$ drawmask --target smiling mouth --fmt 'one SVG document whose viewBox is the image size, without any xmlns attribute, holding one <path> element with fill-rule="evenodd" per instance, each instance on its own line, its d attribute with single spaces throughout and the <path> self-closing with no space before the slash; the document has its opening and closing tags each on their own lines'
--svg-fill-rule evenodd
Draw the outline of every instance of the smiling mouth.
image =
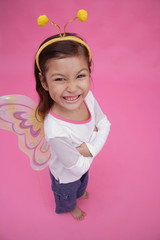
<svg viewBox="0 0 160 240">
<path fill-rule="evenodd" d="M 62 98 L 65 100 L 65 102 L 70 103 L 74 103 L 78 101 L 81 95 L 76 95 L 78 96 L 66 96 Z"/>
</svg>

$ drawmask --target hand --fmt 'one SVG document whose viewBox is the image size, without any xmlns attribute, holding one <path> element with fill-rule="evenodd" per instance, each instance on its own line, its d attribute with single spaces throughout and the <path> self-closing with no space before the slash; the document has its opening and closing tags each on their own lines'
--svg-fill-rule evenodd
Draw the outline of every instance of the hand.
<svg viewBox="0 0 160 240">
<path fill-rule="evenodd" d="M 98 132 L 98 127 L 97 129 L 96 124 L 94 130 L 96 132 Z"/>
<path fill-rule="evenodd" d="M 80 146 L 76 147 L 76 148 L 80 154 L 84 156 L 85 157 L 92 157 L 92 155 L 89 150 L 86 144 L 87 143 L 82 143 Z"/>
<path fill-rule="evenodd" d="M 81 145 L 76 148 L 80 154 L 84 156 L 85 157 L 93 157 L 88 148 L 86 144 L 87 143 L 82 143 Z M 98 129 L 95 125 L 94 132 L 98 132 Z"/>
</svg>

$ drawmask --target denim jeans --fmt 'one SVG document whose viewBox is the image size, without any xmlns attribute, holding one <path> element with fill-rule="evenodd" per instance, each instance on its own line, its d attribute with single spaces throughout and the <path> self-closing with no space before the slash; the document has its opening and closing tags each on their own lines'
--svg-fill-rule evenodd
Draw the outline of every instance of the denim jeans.
<svg viewBox="0 0 160 240">
<path fill-rule="evenodd" d="M 87 172 L 78 180 L 74 182 L 68 183 L 67 184 L 59 183 L 50 172 L 50 175 L 52 183 L 51 186 L 52 186 L 52 190 L 54 194 L 56 206 L 56 208 L 55 212 L 58 213 L 66 213 L 71 211 L 75 208 L 77 204 L 76 202 L 77 198 L 80 198 L 84 193 L 86 189 L 88 182 L 88 172 Z"/>
</svg>

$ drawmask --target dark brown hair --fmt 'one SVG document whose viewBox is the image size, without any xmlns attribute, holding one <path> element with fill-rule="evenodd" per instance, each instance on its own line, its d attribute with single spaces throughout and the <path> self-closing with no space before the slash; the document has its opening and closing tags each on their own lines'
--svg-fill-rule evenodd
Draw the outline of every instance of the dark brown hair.
<svg viewBox="0 0 160 240">
<path fill-rule="evenodd" d="M 41 73 L 44 77 L 44 81 L 46 81 L 45 76 L 45 74 L 47 70 L 47 61 L 52 58 L 57 58 L 57 59 L 69 57 L 74 56 L 83 55 L 86 59 L 90 73 L 91 73 L 91 61 L 89 61 L 89 59 L 88 50 L 81 44 L 77 42 L 69 40 L 65 41 L 61 41 L 51 44 L 44 49 L 40 54 L 39 59 L 39 63 L 41 71 Z M 36 113 L 44 120 L 45 117 L 49 111 L 53 104 L 53 101 L 49 94 L 49 92 L 45 90 L 42 86 L 39 76 L 39 70 L 35 62 L 34 72 L 36 81 L 36 90 L 39 96 L 39 103 L 37 107 Z M 60 37 L 58 36 L 60 35 L 55 35 L 48 38 L 39 46 L 41 46 L 46 42 L 54 38 Z M 66 36 L 74 36 L 78 37 L 76 34 L 66 33 Z"/>
</svg>

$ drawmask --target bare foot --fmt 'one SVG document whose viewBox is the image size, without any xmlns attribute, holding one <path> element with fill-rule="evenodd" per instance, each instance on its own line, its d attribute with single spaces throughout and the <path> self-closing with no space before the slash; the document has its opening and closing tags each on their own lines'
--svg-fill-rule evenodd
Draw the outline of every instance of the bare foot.
<svg viewBox="0 0 160 240">
<path fill-rule="evenodd" d="M 85 215 L 85 212 L 84 212 L 77 206 L 70 212 L 73 217 L 77 220 L 83 220 Z"/>
<path fill-rule="evenodd" d="M 83 192 L 85 193 L 79 198 L 82 199 L 88 199 L 89 198 L 89 194 L 88 191 Z"/>
</svg>

